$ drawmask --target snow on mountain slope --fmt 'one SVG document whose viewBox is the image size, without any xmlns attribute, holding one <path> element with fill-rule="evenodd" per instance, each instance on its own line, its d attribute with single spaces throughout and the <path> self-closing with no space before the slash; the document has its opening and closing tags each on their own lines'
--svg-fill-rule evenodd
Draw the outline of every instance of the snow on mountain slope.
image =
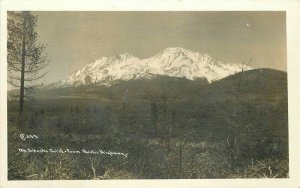
<svg viewBox="0 0 300 188">
<path fill-rule="evenodd" d="M 127 53 L 121 54 L 111 57 L 104 57 L 95 61 L 95 62 L 89 64 L 54 84 L 55 87 L 63 87 L 76 86 L 94 83 L 101 85 L 105 85 L 109 86 L 115 84 L 113 83 L 119 80 L 144 79 L 150 79 L 157 75 L 164 75 L 172 77 L 184 77 L 191 80 L 198 78 L 206 78 L 210 82 L 221 79 L 227 76 L 234 74 L 243 70 L 250 70 L 252 67 L 240 64 L 229 64 L 218 61 L 206 54 L 202 54 L 181 48 L 177 47 L 178 48 L 168 48 L 152 57 L 142 60 Z"/>
</svg>

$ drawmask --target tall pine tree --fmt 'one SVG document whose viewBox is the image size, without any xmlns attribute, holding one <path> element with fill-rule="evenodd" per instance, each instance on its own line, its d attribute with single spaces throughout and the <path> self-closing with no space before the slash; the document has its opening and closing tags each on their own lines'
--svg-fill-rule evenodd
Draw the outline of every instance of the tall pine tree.
<svg viewBox="0 0 300 188">
<path fill-rule="evenodd" d="M 38 34 L 36 30 L 37 16 L 32 15 L 29 11 L 25 11 L 21 12 L 8 12 L 7 15 L 8 20 L 7 27 L 8 32 L 7 49 L 8 77 L 8 83 L 13 86 L 18 87 L 20 91 L 19 100 L 19 121 L 21 126 L 23 124 L 24 108 L 24 99 L 27 89 L 32 89 L 33 87 L 38 85 L 37 81 L 41 79 L 48 73 L 42 70 L 48 65 L 49 61 L 45 55 L 44 56 L 45 45 L 38 43 Z"/>
</svg>

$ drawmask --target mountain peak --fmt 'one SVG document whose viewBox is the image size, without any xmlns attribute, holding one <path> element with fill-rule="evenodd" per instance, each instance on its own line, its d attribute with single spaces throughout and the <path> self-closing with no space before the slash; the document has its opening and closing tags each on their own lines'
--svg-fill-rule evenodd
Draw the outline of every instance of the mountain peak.
<svg viewBox="0 0 300 188">
<path fill-rule="evenodd" d="M 140 60 L 140 59 L 128 53 L 122 53 L 115 56 L 102 58 L 93 63 L 86 66 L 60 81 L 56 85 L 59 87 L 64 87 L 82 85 L 89 83 L 96 83 L 100 85 L 113 85 L 116 81 L 136 79 L 152 79 L 154 75 L 163 75 L 171 77 L 181 77 L 192 80 L 199 78 L 207 79 L 210 83 L 215 80 L 217 80 L 244 70 L 252 69 L 246 65 L 236 64 L 230 64 L 215 60 L 210 56 L 206 54 L 201 54 L 179 47 L 170 47 L 165 49 L 161 53 L 149 58 Z"/>
<path fill-rule="evenodd" d="M 195 54 L 197 53 L 192 51 L 179 47 L 170 47 L 165 49 L 164 48 L 163 53 L 172 54 L 187 54 L 191 53 Z"/>
<path fill-rule="evenodd" d="M 188 51 L 186 49 L 179 47 L 169 47 L 165 49 L 164 48 L 164 52 L 179 52 Z"/>
<path fill-rule="evenodd" d="M 202 58 L 211 59 L 212 57 L 210 55 L 206 54 L 200 54 L 197 52 L 196 52 L 179 47 L 170 47 L 165 49 L 158 55 L 162 56 L 160 55 L 169 56 L 175 56 L 177 57 L 181 55 L 182 56 L 184 56 L 192 59 L 197 58 Z"/>
</svg>

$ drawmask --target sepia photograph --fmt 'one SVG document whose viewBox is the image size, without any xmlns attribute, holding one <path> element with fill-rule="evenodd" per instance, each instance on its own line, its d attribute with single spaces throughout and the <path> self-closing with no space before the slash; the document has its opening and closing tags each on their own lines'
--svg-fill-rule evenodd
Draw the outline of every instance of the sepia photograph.
<svg viewBox="0 0 300 188">
<path fill-rule="evenodd" d="M 289 161 L 287 53 L 286 12 L 282 11 L 32 11 L 7 11 L 7 180 L 100 180 L 123 179 L 232 179 L 265 178 L 289 178 Z"/>
</svg>

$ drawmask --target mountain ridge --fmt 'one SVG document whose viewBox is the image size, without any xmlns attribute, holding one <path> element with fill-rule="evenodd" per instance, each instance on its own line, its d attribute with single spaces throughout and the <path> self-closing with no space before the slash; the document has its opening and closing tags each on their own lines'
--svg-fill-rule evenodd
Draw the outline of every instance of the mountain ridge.
<svg viewBox="0 0 300 188">
<path fill-rule="evenodd" d="M 59 88 L 48 89 L 48 88 L 36 90 L 34 94 L 36 98 L 58 98 L 62 97 L 69 98 L 89 98 L 109 100 L 113 99 L 116 101 L 125 99 L 123 97 L 133 100 L 144 100 L 148 101 L 156 98 L 160 98 L 165 95 L 166 95 L 169 101 L 179 100 L 197 102 L 206 101 L 205 103 L 212 101 L 230 101 L 234 103 L 237 95 L 240 101 L 254 102 L 283 101 L 287 100 L 287 72 L 274 69 L 264 68 L 255 69 L 241 72 L 216 81 L 210 84 L 206 80 L 202 79 L 189 80 L 185 78 L 180 78 L 164 76 L 158 76 L 152 79 L 140 79 L 124 81 L 121 81 L 111 86 L 99 85 L 89 84 L 91 85 L 81 85 L 77 87 Z M 238 89 L 236 88 L 240 85 Z"/>
<path fill-rule="evenodd" d="M 205 78 L 210 83 L 241 71 L 244 70 L 249 70 L 253 68 L 243 64 L 229 64 L 215 59 L 207 54 L 202 54 L 181 48 L 182 47 L 169 47 L 151 57 L 143 59 L 140 59 L 128 53 L 124 53 L 109 57 L 103 57 L 98 59 L 94 62 L 90 63 L 59 81 L 49 85 L 53 87 L 68 87 L 91 84 L 91 83 L 110 86 L 115 84 L 115 82 L 119 80 L 150 79 L 154 78 L 158 75 L 164 75 L 172 77 L 180 77 L 192 80 L 199 78 Z"/>
</svg>

